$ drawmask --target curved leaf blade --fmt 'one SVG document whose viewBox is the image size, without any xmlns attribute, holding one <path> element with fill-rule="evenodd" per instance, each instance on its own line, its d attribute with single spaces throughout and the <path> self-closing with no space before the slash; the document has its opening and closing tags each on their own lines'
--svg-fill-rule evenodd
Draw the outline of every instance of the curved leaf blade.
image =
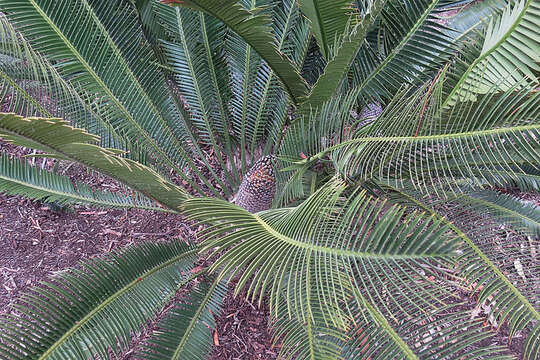
<svg viewBox="0 0 540 360">
<path fill-rule="evenodd" d="M 300 98 L 307 94 L 307 85 L 299 73 L 292 61 L 277 49 L 270 24 L 271 20 L 269 16 L 265 14 L 257 14 L 261 9 L 256 8 L 249 10 L 245 9 L 237 0 L 163 0 L 163 2 L 179 6 L 186 6 L 209 14 L 218 18 L 246 41 L 267 63 L 281 81 L 294 103 L 298 103 Z"/>
<path fill-rule="evenodd" d="M 189 196 L 185 190 L 166 180 L 150 168 L 134 161 L 119 156 L 117 150 L 102 148 L 93 144 L 99 140 L 97 136 L 90 134 L 83 130 L 71 127 L 63 119 L 26 118 L 13 114 L 0 113 L 0 137 L 19 145 L 30 147 L 73 161 L 78 162 L 95 170 L 114 178 L 171 209 L 177 211 L 181 205 Z"/>
</svg>

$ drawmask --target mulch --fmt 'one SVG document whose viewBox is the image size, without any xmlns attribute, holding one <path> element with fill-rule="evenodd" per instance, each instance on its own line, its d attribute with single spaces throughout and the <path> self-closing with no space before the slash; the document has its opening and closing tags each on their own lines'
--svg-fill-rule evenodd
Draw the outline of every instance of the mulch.
<svg viewBox="0 0 540 360">
<path fill-rule="evenodd" d="M 90 258 L 146 241 L 169 241 L 180 238 L 197 242 L 199 226 L 186 221 L 184 217 L 178 214 L 130 209 L 102 209 L 80 205 L 64 208 L 15 196 L 0 194 L 0 314 L 13 312 L 11 306 L 25 290 L 61 270 L 75 265 L 81 260 Z M 269 311 L 265 305 L 260 308 L 241 297 L 233 298 L 231 288 L 231 296 L 227 297 L 222 313 L 216 318 L 217 328 L 213 330 L 214 345 L 209 358 L 213 360 L 238 359 L 276 359 L 277 351 L 272 347 L 270 330 L 267 326 Z M 71 177 L 72 181 L 80 181 L 99 189 L 113 191 L 124 191 L 123 187 L 113 180 L 103 175 L 88 171 L 80 166 L 63 164 L 59 172 Z M 164 315 L 165 310 L 139 334 L 134 334 L 131 348 L 118 356 L 122 359 L 132 359 L 136 346 L 144 341 Z M 29 154 L 29 150 L 1 142 L 0 150 L 19 158 Z M 36 165 L 49 169 L 54 165 L 54 161 L 38 159 Z M 173 301 L 181 301 L 187 291 L 181 289 Z"/>
<path fill-rule="evenodd" d="M 187 222 L 182 215 L 152 211 L 116 209 L 102 209 L 79 205 L 68 208 L 59 208 L 48 204 L 19 197 L 0 194 L 0 314 L 13 311 L 10 307 L 23 291 L 61 270 L 76 265 L 80 260 L 90 258 L 146 241 L 169 241 L 180 238 L 198 242 L 197 236 L 200 226 Z M 209 358 L 213 360 L 247 360 L 276 359 L 279 352 L 279 345 L 273 345 L 271 330 L 268 325 L 269 317 L 269 307 L 264 303 L 260 307 L 241 296 L 232 297 L 232 283 L 222 311 L 216 318 L 217 329 L 211 329 L 214 345 Z M 77 165 L 64 164 L 60 171 L 76 181 L 81 181 L 94 187 L 114 191 L 125 191 L 123 187 L 110 178 L 87 170 Z M 134 334 L 131 348 L 121 354 L 118 358 L 133 360 L 137 345 L 143 343 L 164 315 L 164 311 L 140 333 Z M 509 345 L 507 327 L 503 326 L 491 340 L 500 345 L 507 345 L 519 359 L 525 336 L 518 334 Z M 0 149 L 20 158 L 28 154 L 28 150 L 0 142 Z M 522 200 L 539 203 L 539 197 L 525 194 L 513 194 L 521 196 Z M 181 289 L 173 301 L 182 301 L 188 290 Z M 50 169 L 55 163 L 40 159 L 38 165 Z M 467 303 L 470 294 L 462 293 L 463 298 Z M 474 308 L 474 301 L 468 305 Z"/>
</svg>

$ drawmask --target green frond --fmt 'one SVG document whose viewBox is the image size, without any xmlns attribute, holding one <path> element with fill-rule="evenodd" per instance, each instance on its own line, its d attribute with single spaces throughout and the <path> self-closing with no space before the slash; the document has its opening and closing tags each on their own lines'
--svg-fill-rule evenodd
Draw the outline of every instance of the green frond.
<svg viewBox="0 0 540 360">
<path fill-rule="evenodd" d="M 310 21 L 312 31 L 318 43 L 322 53 L 325 58 L 330 58 L 331 50 L 343 35 L 345 30 L 352 19 L 351 14 L 355 11 L 351 0 L 300 0 L 299 3 L 301 10 Z"/>
<path fill-rule="evenodd" d="M 540 157 L 540 149 L 538 141 L 540 126 L 534 120 L 540 108 L 540 93 L 531 88 L 501 93 L 496 90 L 477 99 L 474 103 L 469 102 L 457 104 L 449 110 L 441 108 L 441 93 L 445 77 L 444 72 L 433 82 L 412 93 L 406 88 L 396 96 L 377 120 L 368 126 L 356 130 L 352 125 L 348 130 L 349 138 L 342 138 L 339 133 L 327 132 L 333 127 L 339 129 L 338 125 L 344 121 L 338 116 L 330 119 L 335 125 L 314 122 L 310 131 L 321 135 L 320 139 L 314 139 L 319 149 L 315 152 L 308 147 L 299 148 L 294 151 L 286 150 L 287 160 L 299 168 L 308 167 L 320 160 L 330 160 L 336 169 L 347 179 L 360 181 L 374 178 L 393 181 L 396 186 L 409 178 L 417 188 L 427 192 L 445 187 L 452 193 L 458 190 L 450 184 L 465 179 L 473 186 L 483 186 L 503 171 L 510 176 L 524 173 L 523 168 L 529 167 L 536 168 Z M 346 113 L 350 108 L 350 102 L 342 101 L 340 113 Z M 491 185 L 503 185 L 501 180 Z M 302 159 L 301 152 L 308 158 Z M 347 96 L 355 96 L 354 91 Z"/>
<path fill-rule="evenodd" d="M 458 59 L 449 87 L 451 89 L 446 96 L 443 107 L 451 106 L 459 101 L 472 101 L 477 94 L 483 94 L 493 90 L 493 86 L 497 84 L 501 92 L 519 86 L 519 88 L 534 86 L 539 86 L 538 75 L 540 68 L 540 3 L 536 0 L 522 0 L 514 3 L 508 2 L 503 12 L 498 16 L 494 16 L 490 21 L 481 44 L 470 44 L 463 59 Z"/>
<path fill-rule="evenodd" d="M 133 247 L 120 254 L 113 254 L 83 262 L 79 267 L 66 270 L 24 294 L 14 308 L 22 315 L 6 314 L 0 318 L 0 359 L 84 359 L 93 358 L 108 359 L 110 349 L 114 352 L 126 349 L 130 344 L 132 334 L 140 331 L 145 322 L 154 317 L 181 286 L 200 274 L 191 272 L 196 260 L 197 249 L 176 241 L 168 244 L 155 244 L 149 243 Z"/>
<path fill-rule="evenodd" d="M 186 105 L 190 123 L 195 129 L 188 129 L 192 146 L 206 165 L 210 173 L 227 195 L 230 195 L 229 188 L 214 171 L 200 150 L 200 145 L 209 145 L 219 154 L 226 150 L 230 160 L 233 156 L 230 142 L 228 116 L 225 112 L 222 91 L 218 85 L 216 72 L 221 69 L 214 67 L 213 57 L 215 53 L 222 52 L 217 46 L 224 46 L 209 43 L 207 25 L 207 15 L 189 9 L 175 8 L 164 5 L 156 6 L 156 12 L 164 27 L 170 35 L 170 39 L 161 43 L 163 52 L 172 71 L 180 92 Z M 221 156 L 217 156 L 220 166 L 226 173 L 229 185 L 234 184 Z M 222 147 L 221 142 L 228 142 L 228 147 Z M 212 31 L 220 31 L 214 27 Z"/>
<path fill-rule="evenodd" d="M 355 318 L 355 323 L 348 332 L 349 340 L 344 348 L 342 359 L 378 359 L 382 360 L 391 358 L 408 359 L 439 359 L 443 358 L 456 359 L 463 358 L 486 359 L 513 359 L 508 350 L 500 346 L 491 345 L 485 346 L 486 342 L 496 335 L 478 319 L 471 319 L 469 314 L 463 311 L 462 304 L 456 303 L 450 299 L 445 300 L 446 304 L 430 308 L 423 311 L 419 309 L 411 311 L 409 317 L 396 319 L 389 316 L 384 306 L 379 306 L 380 311 L 368 302 L 366 298 L 356 292 L 354 300 L 358 309 Z M 404 297 L 405 303 L 409 301 Z"/>
<path fill-rule="evenodd" d="M 82 183 L 73 183 L 69 177 L 60 175 L 56 173 L 40 169 L 23 161 L 9 159 L 6 155 L 0 153 L 0 191 L 14 195 L 21 195 L 33 199 L 48 202 L 54 202 L 62 205 L 67 204 L 82 203 L 94 206 L 108 208 L 134 208 L 158 211 L 172 211 L 158 206 L 154 202 L 147 198 L 139 195 L 133 196 L 119 193 L 95 190 Z"/>
<path fill-rule="evenodd" d="M 456 201 L 470 207 L 479 214 L 488 215 L 495 218 L 501 222 L 506 224 L 519 231 L 532 237 L 540 238 L 540 207 L 530 204 L 526 204 L 519 200 L 509 195 L 502 194 L 494 191 L 484 190 L 484 191 L 468 194 L 464 194 L 457 197 Z"/>
<path fill-rule="evenodd" d="M 348 335 L 343 329 L 333 326 L 325 321 L 318 299 L 313 297 L 310 303 L 311 316 L 304 321 L 289 316 L 287 312 L 286 300 L 282 299 L 283 305 L 279 308 L 282 309 L 275 317 L 274 321 L 272 322 L 274 342 L 279 343 L 281 347 L 279 357 L 285 359 L 295 359 L 299 360 L 310 359 L 322 359 L 329 360 L 340 359 L 341 346 L 349 340 Z"/>
<path fill-rule="evenodd" d="M 61 119 L 26 118 L 13 114 L 0 113 L 0 137 L 16 144 L 37 149 L 58 158 L 78 162 L 88 167 L 101 172 L 129 186 L 172 210 L 177 211 L 183 202 L 189 195 L 181 188 L 169 182 L 148 167 L 129 159 L 120 157 L 117 150 L 102 148 L 93 144 L 100 140 L 97 136 L 90 134 L 83 130 L 74 128 Z"/>
<path fill-rule="evenodd" d="M 503 187 L 508 188 L 517 188 L 522 191 L 525 192 L 529 191 L 540 192 L 540 169 L 529 166 L 521 166 L 522 173 L 517 173 L 515 168 L 510 171 L 506 171 L 502 170 L 498 171 L 493 171 L 493 176 L 498 180 L 496 181 L 492 180 L 488 183 L 494 183 L 499 182 Z"/>
<path fill-rule="evenodd" d="M 137 355 L 147 360 L 182 359 L 190 359 L 197 360 L 204 359 L 206 355 L 210 353 L 213 342 L 212 331 L 220 331 L 216 327 L 215 317 L 219 316 L 227 289 L 223 283 L 216 281 L 210 283 L 205 281 L 190 290 L 190 294 L 188 298 L 175 305 L 158 325 L 142 348 L 138 350 Z"/>
<path fill-rule="evenodd" d="M 253 153 L 262 140 L 266 138 L 266 143 L 263 156 L 278 147 L 286 123 L 290 104 L 286 95 L 280 87 L 276 77 L 267 64 L 263 62 L 259 68 L 256 80 L 253 85 L 253 90 L 250 95 L 249 102 L 256 104 L 256 112 L 252 124 L 248 124 L 247 128 L 250 133 L 250 152 Z M 300 64 L 305 56 L 310 37 L 310 31 L 309 24 L 300 12 L 295 0 L 287 0 L 277 4 L 272 9 L 273 30 L 278 50 L 283 52 L 296 64 Z"/>
<path fill-rule="evenodd" d="M 381 266 L 386 264 L 423 262 L 428 259 L 442 259 L 453 252 L 454 240 L 446 236 L 444 227 L 421 214 L 407 213 L 401 208 L 387 208 L 384 203 L 368 198 L 362 193 L 354 193 L 348 199 L 343 198 L 345 187 L 342 182 L 335 180 L 323 187 L 296 208 L 269 210 L 255 215 L 226 202 L 205 198 L 189 199 L 185 204 L 186 213 L 192 218 L 212 224 L 211 228 L 204 232 L 205 249 L 218 248 L 220 252 L 226 251 L 210 268 L 219 272 L 220 278 L 226 275 L 240 276 L 236 291 L 240 291 L 250 281 L 248 294 L 254 297 L 269 292 L 272 308 L 277 312 L 281 292 L 287 293 L 289 315 L 305 321 L 311 312 L 305 309 L 311 296 L 315 296 L 324 305 L 326 320 L 338 326 L 344 321 L 339 301 L 349 296 L 347 284 L 357 262 L 372 262 Z"/>
<path fill-rule="evenodd" d="M 119 135 L 110 125 L 105 122 L 78 91 L 77 87 L 61 77 L 55 66 L 35 50 L 20 32 L 16 31 L 3 13 L 0 17 L 0 54 L 10 54 L 9 60 L 0 61 L 0 81 L 1 97 L 9 108 L 3 110 L 25 116 L 62 117 L 69 121 L 72 125 L 85 128 L 89 132 L 101 136 L 101 146 L 118 148 L 130 151 L 130 156 L 136 156 L 141 152 L 135 149 L 135 144 L 131 144 Z"/>
<path fill-rule="evenodd" d="M 95 2 L 72 0 L 59 3 L 51 0 L 1 0 L 0 5 L 13 26 L 23 34 L 33 47 L 49 60 L 56 62 L 55 67 L 60 75 L 76 87 L 83 87 L 86 101 L 90 103 L 100 117 L 120 134 L 147 151 L 161 165 L 175 170 L 178 175 L 198 189 L 182 169 L 186 163 L 195 173 L 197 169 L 184 142 L 184 132 L 178 119 L 179 114 L 169 95 L 167 84 L 152 50 L 146 40 L 132 3 L 118 0 L 103 2 Z M 73 19 L 80 19 L 74 27 Z"/>
<path fill-rule="evenodd" d="M 359 50 L 354 65 L 351 87 L 357 90 L 362 101 L 369 103 L 374 98 L 382 98 L 388 101 L 405 85 L 416 87 L 432 77 L 444 64 L 445 60 L 451 55 L 455 40 L 447 35 L 447 28 L 441 24 L 437 16 L 440 11 L 439 6 L 442 2 L 438 0 L 425 0 L 409 2 L 391 0 L 387 2 L 385 7 L 381 13 L 381 24 L 366 36 L 366 40 Z"/>
<path fill-rule="evenodd" d="M 458 251 L 459 255 L 456 260 L 456 278 L 463 279 L 460 285 L 477 294 L 478 307 L 485 303 L 489 304 L 489 317 L 498 324 L 508 323 L 511 338 L 516 331 L 532 327 L 526 342 L 526 353 L 533 356 L 539 352 L 539 333 L 534 322 L 540 321 L 540 309 L 538 308 L 535 281 L 540 276 L 538 267 L 534 265 L 537 244 L 528 242 L 525 238 L 510 243 L 504 237 L 497 238 L 492 235 L 498 233 L 499 223 L 486 221 L 485 214 L 479 214 L 455 201 L 436 203 L 440 199 L 422 196 L 409 185 L 407 188 L 388 187 L 391 191 L 390 195 L 393 202 L 412 205 L 426 211 L 447 224 L 450 228 L 463 242 Z"/>
<path fill-rule="evenodd" d="M 339 41 L 336 42 L 336 49 L 332 57 L 328 56 L 328 62 L 322 74 L 314 85 L 309 94 L 301 104 L 300 112 L 306 112 L 310 109 L 315 109 L 328 100 L 334 95 L 346 77 L 360 47 L 364 43 L 365 38 L 387 1 L 388 0 L 375 0 L 363 15 L 363 19 L 358 24 L 353 26 L 349 24 L 344 28 L 344 32 L 339 33 Z M 325 3 L 336 4 L 336 1 L 328 1 Z"/>
<path fill-rule="evenodd" d="M 219 1 L 209 0 L 188 0 L 180 1 L 172 0 L 167 2 L 174 5 L 185 6 L 193 8 L 207 13 L 218 18 L 229 27 L 257 52 L 268 64 L 272 70 L 281 81 L 293 101 L 297 104 L 299 97 L 306 95 L 307 87 L 305 81 L 301 78 L 295 65 L 281 52 L 276 47 L 270 23 L 271 18 L 259 8 L 246 9 L 236 0 L 223 0 Z"/>
</svg>

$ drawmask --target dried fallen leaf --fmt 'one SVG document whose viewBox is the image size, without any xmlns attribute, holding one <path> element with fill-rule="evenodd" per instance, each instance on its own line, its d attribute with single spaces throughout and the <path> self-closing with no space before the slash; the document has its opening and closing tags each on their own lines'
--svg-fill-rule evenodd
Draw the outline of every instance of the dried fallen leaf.
<svg viewBox="0 0 540 360">
<path fill-rule="evenodd" d="M 122 233 L 108 228 L 105 228 L 103 231 L 103 233 L 104 235 L 111 234 L 119 237 L 120 235 L 121 237 Z"/>
<path fill-rule="evenodd" d="M 217 330 L 215 330 L 213 335 L 214 345 L 216 346 L 220 346 L 218 333 Z"/>
</svg>

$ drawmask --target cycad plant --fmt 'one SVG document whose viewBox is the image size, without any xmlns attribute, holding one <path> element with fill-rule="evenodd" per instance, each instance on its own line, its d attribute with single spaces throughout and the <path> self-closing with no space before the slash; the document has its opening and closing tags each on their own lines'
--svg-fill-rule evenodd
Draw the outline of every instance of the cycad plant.
<svg viewBox="0 0 540 360">
<path fill-rule="evenodd" d="M 200 234 L 201 242 L 144 243 L 115 254 L 85 261 L 28 291 L 14 304 L 17 314 L 0 317 L 0 359 L 75 359 L 106 358 L 128 347 L 130 340 L 184 287 L 190 289 L 190 298 L 172 307 L 143 346 L 136 349 L 137 357 L 147 359 L 204 359 L 212 345 L 211 332 L 226 296 L 226 282 L 235 284 L 235 293 L 270 304 L 270 324 L 283 359 L 463 359 L 514 358 L 509 345 L 513 338 L 526 338 L 520 351 L 525 359 L 537 359 L 540 349 L 539 247 L 540 209 L 495 190 L 507 187 L 540 191 L 540 128 L 539 115 L 540 4 L 538 0 L 485 1 L 473 4 L 447 0 L 131 0 L 0 0 L 0 68 L 2 107 L 10 109 L 0 115 L 0 138 L 38 151 L 37 156 L 78 163 L 116 179 L 127 188 L 123 193 L 92 189 L 51 170 L 39 169 L 3 154 L 0 160 L 0 190 L 62 205 L 84 203 L 102 207 L 138 208 L 181 213 L 207 225 Z M 276 183 L 271 209 L 251 213 L 231 201 L 252 164 L 265 155 L 274 155 L 275 174 L 254 173 Z M 504 230 L 518 233 L 509 243 L 501 234 Z M 509 342 L 490 340 L 503 331 Z"/>
</svg>

